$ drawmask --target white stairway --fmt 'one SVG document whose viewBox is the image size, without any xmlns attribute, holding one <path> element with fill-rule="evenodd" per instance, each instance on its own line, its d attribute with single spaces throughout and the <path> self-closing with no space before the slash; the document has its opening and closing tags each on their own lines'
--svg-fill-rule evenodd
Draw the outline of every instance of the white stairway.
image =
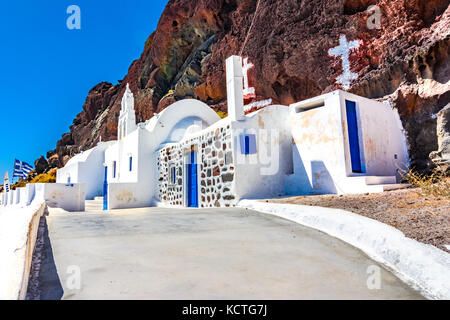
<svg viewBox="0 0 450 320">
<path fill-rule="evenodd" d="M 95 197 L 94 200 L 86 200 L 85 203 L 85 210 L 86 212 L 99 211 L 103 211 L 103 197 Z"/>
</svg>

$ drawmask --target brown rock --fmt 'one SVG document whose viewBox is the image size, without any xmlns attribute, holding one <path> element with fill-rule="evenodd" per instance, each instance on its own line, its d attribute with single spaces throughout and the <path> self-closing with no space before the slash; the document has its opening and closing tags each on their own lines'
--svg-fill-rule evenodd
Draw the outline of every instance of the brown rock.
<svg viewBox="0 0 450 320">
<path fill-rule="evenodd" d="M 76 117 L 68 135 L 58 142 L 56 150 L 61 160 L 96 145 L 101 135 L 103 141 L 115 139 L 121 98 L 128 82 L 135 96 L 137 120 L 145 121 L 177 100 L 187 97 L 195 97 L 226 113 L 225 59 L 234 53 L 247 57 L 256 66 L 249 71 L 250 85 L 256 87 L 257 99 L 272 98 L 275 104 L 289 104 L 340 88 L 335 79 L 342 73 L 341 60 L 328 56 L 328 50 L 338 45 L 340 35 L 345 34 L 348 40 L 360 39 L 360 49 L 350 54 L 351 70 L 360 77 L 352 83 L 350 92 L 370 98 L 390 100 L 399 112 L 408 137 L 409 150 L 413 166 L 425 169 L 430 165 L 429 153 L 438 149 L 435 115 L 449 102 L 449 50 L 450 11 L 447 0 L 321 0 L 313 1 L 267 0 L 263 1 L 251 0 L 169 0 L 155 32 L 150 35 L 140 58 L 132 63 L 126 76 L 118 85 L 102 82 L 90 91 L 81 113 Z M 372 4 L 378 5 L 382 12 L 381 29 L 368 29 L 367 20 L 372 14 L 366 10 Z"/>
<path fill-rule="evenodd" d="M 36 173 L 39 174 L 41 174 L 45 172 L 49 167 L 47 160 L 43 157 L 45 156 L 41 156 L 38 160 L 36 160 L 34 164 Z"/>
</svg>

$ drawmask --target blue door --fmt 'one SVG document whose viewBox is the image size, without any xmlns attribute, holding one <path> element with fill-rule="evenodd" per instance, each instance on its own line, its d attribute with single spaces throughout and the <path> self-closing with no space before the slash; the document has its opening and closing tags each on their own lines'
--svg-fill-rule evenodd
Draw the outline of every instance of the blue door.
<svg viewBox="0 0 450 320">
<path fill-rule="evenodd" d="M 105 167 L 104 185 L 103 186 L 103 210 L 108 210 L 108 180 L 107 182 L 108 169 L 109 168 Z"/>
<path fill-rule="evenodd" d="M 348 131 L 350 151 L 351 157 L 352 171 L 356 173 L 361 173 L 362 171 L 360 151 L 359 140 L 359 135 L 357 119 L 356 106 L 356 102 L 346 100 L 346 108 Z"/>
<path fill-rule="evenodd" d="M 187 178 L 188 182 L 187 184 L 188 192 L 187 197 L 188 207 L 198 207 L 198 178 L 197 165 L 195 157 L 195 151 L 192 151 L 189 156 L 189 160 L 187 166 Z"/>
</svg>

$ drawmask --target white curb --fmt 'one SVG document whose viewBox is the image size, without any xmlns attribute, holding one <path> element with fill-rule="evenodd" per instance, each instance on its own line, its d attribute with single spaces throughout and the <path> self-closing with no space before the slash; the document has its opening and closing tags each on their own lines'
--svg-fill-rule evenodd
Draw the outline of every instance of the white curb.
<svg viewBox="0 0 450 320">
<path fill-rule="evenodd" d="M 410 285 L 421 291 L 424 296 L 430 299 L 450 299 L 450 254 L 443 251 L 431 245 L 427 245 L 406 237 L 401 231 L 390 226 L 366 217 L 339 209 L 335 209 L 287 204 L 278 204 L 262 202 L 254 200 L 241 200 L 237 206 L 250 209 L 264 213 L 274 215 L 321 231 L 339 239 L 363 251 L 370 257 L 376 261 L 383 264 L 393 271 L 397 276 Z"/>
</svg>

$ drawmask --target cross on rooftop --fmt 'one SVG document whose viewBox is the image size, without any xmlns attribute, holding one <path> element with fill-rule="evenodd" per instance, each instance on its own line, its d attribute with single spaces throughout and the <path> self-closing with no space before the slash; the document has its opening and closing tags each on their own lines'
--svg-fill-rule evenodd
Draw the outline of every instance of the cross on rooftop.
<svg viewBox="0 0 450 320">
<path fill-rule="evenodd" d="M 342 58 L 342 62 L 343 74 L 337 77 L 337 82 L 342 84 L 344 89 L 349 89 L 352 81 L 358 78 L 358 74 L 352 73 L 350 67 L 350 61 L 349 59 L 350 51 L 359 47 L 359 41 L 357 40 L 352 41 L 348 42 L 345 34 L 340 36 L 339 46 L 332 48 L 328 51 L 329 55 L 338 57 L 341 56 Z"/>
</svg>

